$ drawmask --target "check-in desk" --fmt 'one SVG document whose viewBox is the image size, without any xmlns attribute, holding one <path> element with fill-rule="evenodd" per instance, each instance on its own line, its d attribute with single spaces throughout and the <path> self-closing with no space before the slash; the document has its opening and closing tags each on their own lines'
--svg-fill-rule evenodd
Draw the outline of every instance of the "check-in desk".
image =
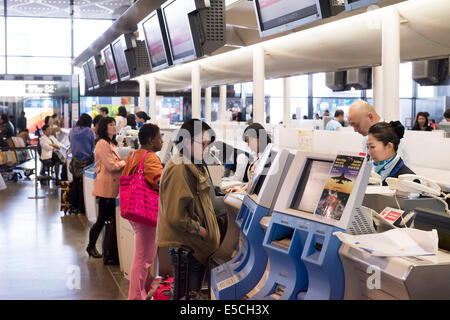
<svg viewBox="0 0 450 320">
<path fill-rule="evenodd" d="M 86 215 L 90 222 L 95 223 L 97 219 L 98 213 L 98 206 L 95 198 L 92 194 L 94 183 L 96 176 L 96 170 L 95 163 L 94 163 L 83 169 L 83 192 L 85 205 Z"/>
<path fill-rule="evenodd" d="M 345 292 L 344 299 L 352 299 L 363 300 L 370 299 L 383 300 L 400 299 L 404 300 L 415 299 L 450 299 L 450 255 L 448 252 L 438 251 L 436 255 L 428 256 L 406 257 L 376 257 L 362 251 L 343 244 L 340 249 L 339 253 L 345 272 Z"/>
</svg>

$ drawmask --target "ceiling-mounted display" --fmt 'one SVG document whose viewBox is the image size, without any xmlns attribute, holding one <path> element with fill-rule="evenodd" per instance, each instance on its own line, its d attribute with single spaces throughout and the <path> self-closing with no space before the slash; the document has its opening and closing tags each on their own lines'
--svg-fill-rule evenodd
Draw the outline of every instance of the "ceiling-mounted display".
<svg viewBox="0 0 450 320">
<path fill-rule="evenodd" d="M 330 3 L 328 0 L 254 0 L 255 9 L 260 33 L 262 37 L 282 32 L 331 16 Z"/>
<path fill-rule="evenodd" d="M 160 9 L 157 9 L 141 21 L 140 27 L 144 34 L 146 45 L 152 71 L 156 71 L 166 67 L 172 64 L 171 58 L 169 52 L 169 47 L 163 19 L 162 12 Z"/>
<path fill-rule="evenodd" d="M 118 76 L 120 81 L 124 81 L 130 79 L 131 75 L 128 65 L 125 53 L 125 50 L 130 49 L 133 47 L 131 43 L 132 39 L 131 40 L 132 35 L 127 34 L 123 34 L 112 43 L 113 54 L 116 64 Z"/>
<path fill-rule="evenodd" d="M 84 73 L 86 86 L 87 90 L 93 90 L 93 84 L 89 69 L 88 62 L 85 62 L 82 66 Z"/>
<path fill-rule="evenodd" d="M 104 62 L 105 62 L 107 74 L 109 78 L 111 84 L 117 83 L 119 81 L 117 71 L 116 65 L 114 57 L 112 50 L 111 45 L 107 45 L 101 52 Z"/>
</svg>

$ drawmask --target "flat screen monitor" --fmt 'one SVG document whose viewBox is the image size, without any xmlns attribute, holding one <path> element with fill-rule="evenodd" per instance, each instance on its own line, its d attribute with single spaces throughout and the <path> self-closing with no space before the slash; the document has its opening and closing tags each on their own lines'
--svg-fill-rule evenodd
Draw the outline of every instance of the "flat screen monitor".
<svg viewBox="0 0 450 320">
<path fill-rule="evenodd" d="M 82 65 L 85 77 L 87 89 L 90 90 L 94 89 L 93 88 L 93 84 L 89 69 L 88 62 L 86 62 Z"/>
<path fill-rule="evenodd" d="M 331 16 L 330 5 L 328 0 L 255 0 L 254 2 L 259 29 L 261 36 L 266 36 L 281 32 L 287 31 L 323 18 Z"/>
<path fill-rule="evenodd" d="M 100 86 L 98 75 L 96 69 L 96 67 L 95 58 L 93 57 L 88 60 L 88 65 L 91 76 L 92 81 L 92 85 L 94 89 L 98 89 Z"/>
<path fill-rule="evenodd" d="M 248 186 L 247 192 L 249 195 L 254 194 L 258 195 L 261 188 L 272 163 L 275 158 L 276 154 L 272 149 L 274 145 L 269 144 L 262 155 L 251 179 Z"/>
<path fill-rule="evenodd" d="M 381 1 L 382 0 L 345 0 L 344 5 L 345 3 L 345 9 L 348 11 L 354 10 L 359 8 L 371 5 Z"/>
<path fill-rule="evenodd" d="M 103 49 L 101 53 L 106 66 L 106 70 L 111 84 L 117 83 L 119 81 L 117 72 L 116 65 L 111 45 L 109 45 Z"/>
<path fill-rule="evenodd" d="M 312 214 L 314 213 L 329 175 L 333 162 L 333 161 L 313 159 L 309 158 L 306 162 L 303 172 L 296 190 L 291 206 L 291 208 Z"/>
<path fill-rule="evenodd" d="M 171 64 L 168 44 L 167 35 L 165 31 L 164 22 L 161 10 L 157 9 L 144 19 L 142 23 L 142 29 L 144 34 L 146 45 L 148 55 L 152 71 L 156 71 L 165 68 Z"/>
<path fill-rule="evenodd" d="M 124 81 L 130 79 L 131 76 L 126 57 L 125 52 L 126 49 L 128 49 L 127 46 L 126 41 L 124 36 L 122 35 L 112 43 L 112 46 L 114 58 L 116 62 L 118 76 L 120 81 Z"/>
<path fill-rule="evenodd" d="M 188 15 L 188 1 L 182 0 L 170 0 L 163 4 L 161 8 L 165 25 L 171 57 L 174 64 L 175 64 L 194 59 L 198 57 L 195 47 Z"/>
</svg>

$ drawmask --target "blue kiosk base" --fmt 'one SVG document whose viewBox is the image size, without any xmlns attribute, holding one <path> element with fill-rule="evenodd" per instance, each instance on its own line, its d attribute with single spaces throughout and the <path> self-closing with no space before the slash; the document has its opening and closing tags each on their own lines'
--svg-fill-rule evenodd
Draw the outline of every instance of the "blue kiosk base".
<svg viewBox="0 0 450 320">
<path fill-rule="evenodd" d="M 263 274 L 266 268 L 268 258 L 263 246 L 264 232 L 260 223 L 261 218 L 269 214 L 269 209 L 262 207 L 256 205 L 250 197 L 246 196 L 239 211 L 236 221 L 242 232 L 242 245 L 237 255 L 230 261 L 211 270 L 211 288 L 216 299 L 219 300 L 237 300 L 241 299 L 257 285 Z"/>
</svg>

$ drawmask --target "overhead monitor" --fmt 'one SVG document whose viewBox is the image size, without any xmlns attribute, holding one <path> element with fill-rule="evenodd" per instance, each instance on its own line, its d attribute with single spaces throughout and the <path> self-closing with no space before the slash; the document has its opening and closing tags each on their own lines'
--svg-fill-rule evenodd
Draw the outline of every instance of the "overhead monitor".
<svg viewBox="0 0 450 320">
<path fill-rule="evenodd" d="M 117 72 L 116 64 L 112 50 L 112 49 L 111 45 L 107 45 L 101 52 L 104 62 L 105 62 L 107 74 L 110 81 L 110 84 L 114 84 L 118 82 L 119 80 Z"/>
<path fill-rule="evenodd" d="M 120 81 L 124 81 L 130 79 L 131 75 L 127 61 L 126 55 L 125 54 L 125 50 L 133 48 L 132 42 L 131 35 L 123 34 L 112 43 L 113 54 L 116 64 L 118 76 Z"/>
<path fill-rule="evenodd" d="M 93 88 L 93 84 L 89 69 L 88 62 L 85 62 L 82 66 L 83 68 L 85 79 L 86 86 L 87 90 L 92 90 Z"/>
<path fill-rule="evenodd" d="M 368 6 L 376 3 L 382 1 L 380 0 L 344 0 L 345 8 L 348 11 L 354 10 L 359 8 Z"/>
<path fill-rule="evenodd" d="M 254 0 L 254 3 L 260 35 L 263 37 L 290 30 L 315 21 L 332 16 L 331 15 L 330 3 L 329 0 Z"/>
<path fill-rule="evenodd" d="M 152 71 L 156 71 L 164 68 L 172 64 L 171 60 L 169 47 L 163 19 L 162 12 L 160 9 L 157 9 L 141 21 L 140 28 L 142 29 L 145 39 L 147 51 L 149 58 Z"/>
<path fill-rule="evenodd" d="M 93 56 L 88 61 L 88 65 L 90 74 L 91 76 L 93 89 L 97 89 L 100 88 L 100 84 L 98 75 L 96 69 L 96 64 Z"/>
<path fill-rule="evenodd" d="M 355 215 L 363 215 L 361 207 L 370 174 L 371 166 L 367 161 L 366 154 L 362 153 L 356 154 L 318 154 L 299 151 L 295 157 L 284 182 L 275 206 L 275 211 L 338 227 L 345 230 L 362 228 L 355 219 Z M 363 217 L 359 220 L 366 221 Z M 368 230 L 371 226 L 365 226 Z"/>
</svg>

